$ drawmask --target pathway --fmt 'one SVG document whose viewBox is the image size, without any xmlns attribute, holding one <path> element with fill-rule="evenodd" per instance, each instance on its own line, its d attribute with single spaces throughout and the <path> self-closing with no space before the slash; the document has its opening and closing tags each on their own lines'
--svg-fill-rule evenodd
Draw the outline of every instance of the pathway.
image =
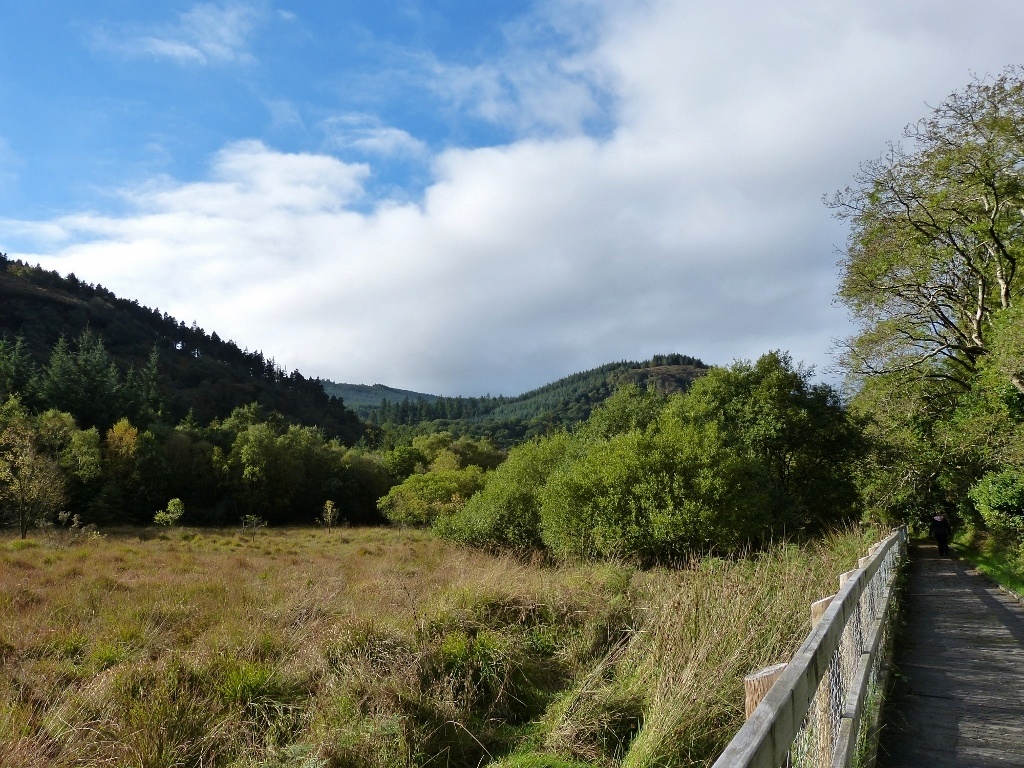
<svg viewBox="0 0 1024 768">
<path fill-rule="evenodd" d="M 938 557 L 935 545 L 911 546 L 910 580 L 903 609 L 906 623 L 897 640 L 893 690 L 887 702 L 879 756 L 879 768 L 978 768 L 1024 766 L 1024 606 L 976 574 L 965 562 Z"/>
</svg>

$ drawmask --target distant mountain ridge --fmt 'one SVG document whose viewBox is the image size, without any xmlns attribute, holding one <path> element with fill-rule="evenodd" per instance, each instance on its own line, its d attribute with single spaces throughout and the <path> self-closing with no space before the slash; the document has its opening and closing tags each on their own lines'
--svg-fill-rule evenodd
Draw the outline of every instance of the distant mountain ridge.
<svg viewBox="0 0 1024 768">
<path fill-rule="evenodd" d="M 423 399 L 433 403 L 440 396 L 394 388 L 379 383 L 370 385 L 339 383 L 324 378 L 321 383 L 327 395 L 343 399 L 347 406 L 354 409 L 364 418 L 369 415 L 370 411 L 381 404 L 383 400 L 398 401 L 407 398 L 414 400 Z"/>
<path fill-rule="evenodd" d="M 698 359 L 681 354 L 658 355 L 644 362 L 622 361 L 562 377 L 556 381 L 514 397 L 449 397 L 380 385 L 359 385 L 307 378 L 297 371 L 287 372 L 260 352 L 251 352 L 202 329 L 113 294 L 110 290 L 9 258 L 0 253 L 0 338 L 22 338 L 36 365 L 45 365 L 56 342 L 62 337 L 72 342 L 87 329 L 99 337 L 123 373 L 142 370 L 154 349 L 158 355 L 161 384 L 173 423 L 190 413 L 200 424 L 227 417 L 234 408 L 255 402 L 293 422 L 323 428 L 326 433 L 352 444 L 364 436 L 372 438 L 390 425 L 417 432 L 447 430 L 459 435 L 490 436 L 503 446 L 558 428 L 567 428 L 587 418 L 593 408 L 623 384 L 651 385 L 664 392 L 682 391 L 710 368 Z"/>
<path fill-rule="evenodd" d="M 645 362 L 622 361 L 566 376 L 551 383 L 514 397 L 449 397 L 397 389 L 378 384 L 370 386 L 324 382 L 325 391 L 342 398 L 372 425 L 413 427 L 450 430 L 458 434 L 490 435 L 502 443 L 513 442 L 557 428 L 566 428 L 588 417 L 592 409 L 622 385 L 652 386 L 665 393 L 685 391 L 693 381 L 708 370 L 709 366 L 696 358 L 679 354 L 657 355 Z"/>
</svg>

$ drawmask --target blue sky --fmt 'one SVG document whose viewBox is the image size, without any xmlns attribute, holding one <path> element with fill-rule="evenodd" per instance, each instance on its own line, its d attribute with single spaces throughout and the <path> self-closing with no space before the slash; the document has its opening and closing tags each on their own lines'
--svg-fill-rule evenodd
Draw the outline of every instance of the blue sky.
<svg viewBox="0 0 1024 768">
<path fill-rule="evenodd" d="M 5 121 L 6 152 L 33 166 L 4 192 L 8 216 L 37 216 L 97 205 L 97 188 L 114 188 L 165 173 L 181 179 L 201 178 L 211 155 L 232 140 L 258 138 L 282 152 L 325 152 L 356 162 L 367 159 L 366 143 L 390 141 L 406 149 L 377 160 L 372 184 L 375 191 L 401 189 L 417 196 L 428 180 L 427 155 L 449 146 L 481 146 L 514 140 L 516 129 L 475 113 L 459 101 L 479 98 L 472 90 L 509 87 L 497 77 L 497 86 L 471 71 L 509 45 L 530 4 L 522 2 L 383 3 L 367 1 L 343 3 L 236 3 L 14 2 L 4 11 L 1 95 L 15 121 Z M 446 69 L 452 78 L 465 71 L 467 94 L 439 93 Z M 567 43 L 567 36 L 549 28 L 528 44 Z"/>
<path fill-rule="evenodd" d="M 1019 63 L 1024 6 L 1010 0 L 978 0 L 969 14 L 954 0 L 784 0 L 769 4 L 735 0 L 619 0 L 339 2 L 81 2 L 5 0 L 0 33 L 0 251 L 94 282 L 265 353 L 308 375 L 446 394 L 513 394 L 602 363 L 675 351 L 722 363 L 779 348 L 824 370 L 834 341 L 852 330 L 832 299 L 843 232 L 820 198 L 850 183 L 860 162 L 878 156 L 909 122 L 971 79 Z"/>
</svg>

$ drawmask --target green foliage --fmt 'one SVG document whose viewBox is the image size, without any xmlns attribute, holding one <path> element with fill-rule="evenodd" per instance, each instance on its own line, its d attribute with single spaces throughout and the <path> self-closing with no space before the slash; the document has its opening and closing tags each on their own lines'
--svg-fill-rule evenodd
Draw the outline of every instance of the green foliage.
<svg viewBox="0 0 1024 768">
<path fill-rule="evenodd" d="M 183 502 L 179 499 L 175 498 L 168 502 L 166 510 L 160 511 L 155 514 L 154 519 L 155 524 L 169 527 L 177 524 L 184 513 L 185 509 Z"/>
<path fill-rule="evenodd" d="M 303 377 L 298 371 L 286 372 L 260 352 L 243 351 L 237 345 L 159 312 L 139 305 L 137 301 L 118 298 L 109 290 L 3 257 L 0 264 L 0 374 L 0 401 L 16 392 L 32 409 L 51 407 L 70 412 L 82 427 L 97 426 L 101 433 L 123 416 L 144 430 L 155 422 L 174 423 L 190 412 L 203 423 L 228 415 L 234 408 L 256 401 L 283 414 L 290 423 L 319 426 L 328 436 L 352 445 L 366 433 L 358 417 L 339 400 L 326 394 L 319 380 Z M 4 334 L 19 333 L 12 343 Z"/>
<path fill-rule="evenodd" d="M 392 489 L 378 501 L 378 507 L 392 523 L 417 526 L 430 526 L 439 515 L 451 514 L 460 509 L 465 500 L 478 491 L 483 485 L 484 471 L 475 465 L 461 469 L 439 469 L 422 474 L 414 474 Z"/>
<path fill-rule="evenodd" d="M 541 546 L 539 493 L 550 475 L 561 463 L 574 444 L 568 433 L 560 432 L 548 437 L 524 443 L 510 450 L 508 457 L 487 479 L 484 488 L 470 499 L 462 509 L 451 515 L 442 515 L 435 520 L 435 530 L 446 538 L 473 546 L 494 550 L 502 549 L 524 551 Z"/>
<path fill-rule="evenodd" d="M 1005 530 L 1012 521 L 995 501 L 1008 476 L 1024 471 L 1024 314 L 1020 302 L 1023 274 L 1017 266 L 1024 255 L 1024 70 L 1011 67 L 996 77 L 977 80 L 950 96 L 904 133 L 910 146 L 892 146 L 884 156 L 863 166 L 855 187 L 837 195 L 832 204 L 852 223 L 839 294 L 858 320 L 859 332 L 844 344 L 843 362 L 856 393 L 851 409 L 864 424 L 871 449 L 856 472 L 869 518 L 887 524 L 925 519 L 938 508 L 960 519 Z"/>
<path fill-rule="evenodd" d="M 1024 186 L 1020 175 L 1024 156 L 1024 70 L 1013 68 L 994 78 L 976 81 L 950 96 L 905 132 L 911 148 L 891 145 L 884 157 L 863 165 L 855 187 L 837 195 L 832 205 L 852 224 L 839 294 L 861 326 L 861 332 L 847 343 L 844 358 L 847 368 L 860 377 L 884 374 L 919 376 L 967 390 L 980 360 L 990 351 L 988 331 L 995 311 L 1009 309 L 1020 294 L 1021 229 L 1024 224 Z"/>
<path fill-rule="evenodd" d="M 340 459 L 342 468 L 348 481 L 342 488 L 343 508 L 354 510 L 350 519 L 374 522 L 381 520 L 377 505 L 378 500 L 387 493 L 395 483 L 385 466 L 379 454 L 362 447 L 355 447 L 344 452 Z"/>
<path fill-rule="evenodd" d="M 990 472 L 985 475 L 970 489 L 969 496 L 976 506 L 988 528 L 997 535 L 1008 535 L 1019 541 L 1024 537 L 1024 477 L 1018 470 L 1004 470 L 999 472 Z"/>
<path fill-rule="evenodd" d="M 16 396 L 11 396 L 0 408 L 0 512 L 18 526 L 22 539 L 31 528 L 52 524 L 57 513 L 66 500 L 66 486 L 56 458 L 45 451 L 28 413 Z"/>
<path fill-rule="evenodd" d="M 95 426 L 103 432 L 111 426 L 119 415 L 122 384 L 120 374 L 102 339 L 86 327 L 73 346 L 63 337 L 59 339 L 50 356 L 49 362 L 42 374 L 38 387 L 41 398 L 52 408 L 72 412 L 84 427 Z"/>
<path fill-rule="evenodd" d="M 193 522 L 223 524 L 243 513 L 260 515 L 272 523 L 314 521 L 328 496 L 340 500 L 347 520 L 380 521 L 375 503 L 394 481 L 348 471 L 341 442 L 316 427 L 304 427 L 257 402 L 233 409 L 226 417 L 202 427 L 192 410 L 176 429 L 161 421 L 173 411 L 166 402 L 160 354 L 153 348 L 141 370 L 129 363 L 125 374 L 101 337 L 87 328 L 73 342 L 62 336 L 50 350 L 47 365 L 37 368 L 27 356 L 28 344 L 20 337 L 13 344 L 0 335 L 0 386 L 23 390 L 18 397 L 20 445 L 16 452 L 34 471 L 38 489 L 48 484 L 50 501 L 44 504 L 42 490 L 34 494 L 40 505 L 38 512 L 29 513 L 27 500 L 6 503 L 3 516 L 29 526 L 52 519 L 55 509 L 65 504 L 89 524 L 146 524 L 167 498 L 179 498 L 188 506 Z M 12 273 L 0 269 L 0 285 L 6 287 Z M 330 416 L 329 407 L 315 416 L 319 422 Z M 304 384 L 293 376 L 289 386 L 300 390 Z M 3 484 L 9 496 L 16 484 L 9 479 Z M 20 470 L 27 493 L 30 475 Z M 221 380 L 206 389 L 220 390 Z"/>
<path fill-rule="evenodd" d="M 19 394 L 23 396 L 29 394 L 32 383 L 36 376 L 36 366 L 30 355 L 23 336 L 18 335 L 12 343 L 4 336 L 0 336 L 0 399 L 5 401 L 12 395 Z"/>
<path fill-rule="evenodd" d="M 446 431 L 440 431 L 417 436 L 412 439 L 412 449 L 422 455 L 428 464 L 434 461 L 438 454 L 443 450 L 449 449 L 454 441 L 453 433 Z"/>
<path fill-rule="evenodd" d="M 485 436 L 479 439 L 473 439 L 466 436 L 461 436 L 448 447 L 458 458 L 460 466 L 477 466 L 484 470 L 492 470 L 499 466 L 505 459 L 506 453 L 495 446 L 491 439 Z"/>
<path fill-rule="evenodd" d="M 324 504 L 322 513 L 319 521 L 326 529 L 330 533 L 337 521 L 339 512 L 333 500 L 328 499 Z"/>
<path fill-rule="evenodd" d="M 811 371 L 795 366 L 788 354 L 770 352 L 753 363 L 741 362 L 727 368 L 717 368 L 700 380 L 680 403 L 679 421 L 719 424 L 724 444 L 747 463 L 749 474 L 745 484 L 759 496 L 767 532 L 778 535 L 788 532 L 820 530 L 834 525 L 837 519 L 857 513 L 858 494 L 848 472 L 862 450 L 861 433 L 844 409 L 836 392 L 828 385 L 810 383 Z"/>
<path fill-rule="evenodd" d="M 326 384 L 329 390 L 353 395 L 361 402 L 360 413 L 376 425 L 381 425 L 384 440 L 399 440 L 409 432 L 448 432 L 456 436 L 489 437 L 499 445 L 506 446 L 560 429 L 567 429 L 587 419 L 593 409 L 623 385 L 635 385 L 643 391 L 652 388 L 663 393 L 685 391 L 693 381 L 705 373 L 708 367 L 697 359 L 682 355 L 660 355 L 641 363 L 625 361 L 574 374 L 516 397 L 450 398 L 412 393 L 387 393 L 383 387 L 355 388 L 350 385 Z M 404 395 L 399 399 L 392 398 L 396 394 Z"/>
<path fill-rule="evenodd" d="M 654 389 L 643 389 L 635 384 L 627 384 L 617 390 L 592 411 L 591 415 L 578 431 L 579 435 L 587 439 L 599 440 L 634 431 L 643 431 L 657 419 L 665 405 L 666 397 Z"/>
<path fill-rule="evenodd" d="M 668 396 L 626 385 L 593 412 L 573 435 L 562 433 L 514 448 L 483 490 L 454 515 L 439 519 L 435 527 L 441 535 L 463 543 L 495 549 L 520 549 L 540 545 L 559 558 L 624 558 L 646 562 L 682 559 L 696 552 L 733 552 L 783 535 L 819 531 L 857 514 L 857 493 L 848 473 L 861 452 L 860 433 L 829 386 L 810 383 L 810 372 L 795 366 L 787 355 L 772 352 L 753 363 L 740 362 L 727 369 L 714 369 L 694 384 L 688 393 Z"/>
<path fill-rule="evenodd" d="M 398 446 L 382 455 L 382 464 L 395 483 L 399 483 L 419 469 L 423 470 L 429 462 L 426 455 L 420 450 L 413 446 Z"/>
<path fill-rule="evenodd" d="M 542 538 L 546 546 L 560 558 L 597 557 L 650 561 L 678 559 L 694 552 L 733 551 L 762 537 L 766 521 L 755 498 L 743 493 L 746 465 L 726 448 L 715 425 L 682 424 L 669 418 L 664 431 L 622 433 L 595 445 L 579 458 L 556 471 L 540 493 Z"/>
<path fill-rule="evenodd" d="M 312 522 L 320 512 L 326 499 L 337 494 L 346 484 L 346 473 L 342 465 L 342 449 L 336 442 L 326 440 L 321 431 L 311 427 L 287 426 L 252 410 L 238 409 L 219 426 L 222 437 L 234 435 L 227 452 L 214 453 L 214 461 L 231 493 L 232 500 L 243 513 L 261 516 L 273 524 L 296 519 Z"/>
<path fill-rule="evenodd" d="M 1020 538 L 995 535 L 990 532 L 969 528 L 956 533 L 955 543 L 957 555 L 970 563 L 991 579 L 1024 598 L 1024 542 Z"/>
</svg>

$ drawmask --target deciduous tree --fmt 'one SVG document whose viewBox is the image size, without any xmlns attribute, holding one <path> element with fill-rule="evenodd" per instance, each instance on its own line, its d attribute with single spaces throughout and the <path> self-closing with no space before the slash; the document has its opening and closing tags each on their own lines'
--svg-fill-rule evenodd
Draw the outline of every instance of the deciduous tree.
<svg viewBox="0 0 1024 768">
<path fill-rule="evenodd" d="M 892 145 L 883 157 L 864 165 L 854 187 L 837 194 L 830 203 L 851 226 L 839 294 L 861 327 L 842 347 L 842 359 L 856 394 L 851 407 L 866 419 L 873 450 L 858 471 L 861 489 L 874 515 L 885 520 L 922 518 L 938 507 L 972 516 L 967 491 L 987 472 L 1024 467 L 1021 445 L 1024 406 L 1024 322 L 1022 311 L 1024 240 L 1024 69 L 1011 67 L 995 78 L 978 79 L 951 95 L 923 119 L 905 129 L 906 145 Z"/>
<path fill-rule="evenodd" d="M 839 217 L 851 223 L 839 295 L 860 325 L 860 332 L 844 345 L 843 363 L 854 376 L 901 374 L 928 378 L 964 390 L 969 389 L 980 358 L 990 352 L 990 330 L 996 314 L 1011 308 L 1021 295 L 1021 264 L 1024 248 L 1024 69 L 1010 69 L 994 79 L 978 80 L 950 96 L 927 117 L 905 129 L 910 146 L 891 145 L 885 155 L 863 166 L 855 184 L 830 200 Z M 1019 391 L 1024 392 L 1024 380 L 1016 370 L 1008 378 Z"/>
<path fill-rule="evenodd" d="M 25 538 L 29 529 L 49 520 L 58 511 L 65 500 L 64 480 L 55 459 L 42 450 L 28 414 L 17 399 L 12 397 L 0 410 L 0 502 L 19 527 L 21 537 Z"/>
</svg>

